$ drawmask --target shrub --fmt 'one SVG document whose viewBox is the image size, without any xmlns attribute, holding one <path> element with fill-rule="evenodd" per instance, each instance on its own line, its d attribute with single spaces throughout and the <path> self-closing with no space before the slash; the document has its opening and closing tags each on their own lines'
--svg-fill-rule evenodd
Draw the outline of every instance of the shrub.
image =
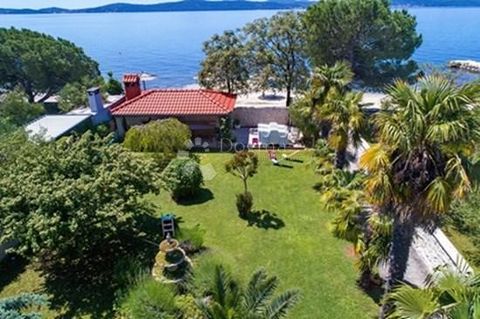
<svg viewBox="0 0 480 319">
<path fill-rule="evenodd" d="M 232 121 L 230 117 L 224 117 L 220 119 L 219 138 L 220 139 L 233 140 L 232 127 Z"/>
<path fill-rule="evenodd" d="M 450 211 L 445 218 L 445 222 L 448 226 L 452 226 L 456 230 L 468 238 L 471 242 L 473 247 L 468 247 L 469 245 L 465 245 L 469 248 L 462 248 L 462 252 L 467 260 L 476 266 L 480 266 L 480 230 L 478 226 L 480 222 L 480 216 L 478 213 L 478 208 L 480 205 L 480 189 L 475 189 L 468 197 L 463 200 L 459 200 L 455 202 Z"/>
<path fill-rule="evenodd" d="M 182 227 L 178 232 L 178 238 L 181 242 L 181 246 L 187 254 L 194 253 L 198 252 L 203 247 L 204 241 L 205 230 L 201 229 L 199 225 L 194 226 L 196 227 L 188 228 Z"/>
<path fill-rule="evenodd" d="M 217 252 L 206 252 L 201 254 L 198 258 L 195 258 L 195 263 L 191 277 L 189 290 L 193 292 L 193 294 L 199 297 L 203 296 L 207 296 L 211 294 L 210 288 L 214 278 L 212 269 L 219 265 L 224 265 L 227 270 L 230 271 L 233 269 L 232 265 L 235 265 L 235 261 L 228 256 L 224 255 L 221 255 Z"/>
<path fill-rule="evenodd" d="M 199 190 L 203 182 L 203 176 L 198 163 L 190 158 L 178 158 L 171 161 L 164 171 L 162 175 L 167 188 L 168 188 L 175 200 L 180 200 L 195 195 Z"/>
<path fill-rule="evenodd" d="M 251 193 L 249 192 L 245 192 L 236 195 L 237 201 L 236 199 L 236 204 L 239 215 L 243 218 L 249 213 L 250 213 L 253 207 L 253 197 Z"/>
<path fill-rule="evenodd" d="M 203 319 L 202 313 L 200 311 L 197 306 L 195 297 L 191 295 L 187 294 L 188 295 L 181 295 L 176 297 L 177 306 L 181 309 L 183 316 L 182 318 L 191 319 Z"/>
<path fill-rule="evenodd" d="M 175 154 L 181 150 L 185 150 L 187 145 L 191 138 L 191 132 L 188 126 L 173 118 L 164 120 L 154 121 L 145 125 L 133 127 L 126 134 L 124 142 L 124 146 L 133 151 L 138 152 L 161 152 L 167 154 Z"/>
<path fill-rule="evenodd" d="M 44 113 L 44 107 L 40 104 L 29 103 L 25 94 L 17 90 L 4 94 L 0 100 L 0 118 L 6 119 L 6 122 L 10 123 L 17 126 L 22 126 L 28 122 L 33 120 L 39 116 Z"/>
<path fill-rule="evenodd" d="M 33 310 L 40 310 L 41 307 L 45 307 L 49 305 L 47 300 L 47 296 L 31 293 L 27 293 L 16 296 L 3 299 L 0 299 L 0 318 L 17 319 L 28 319 L 41 318 L 41 315 L 38 313 L 33 313 L 29 311 Z"/>
<path fill-rule="evenodd" d="M 119 95 L 123 93 L 123 89 L 122 85 L 119 81 L 114 78 L 113 73 L 114 72 L 108 72 L 107 75 L 108 75 L 108 79 L 106 83 L 104 88 L 107 93 L 111 95 Z"/>
<path fill-rule="evenodd" d="M 136 319 L 141 319 L 145 318 L 154 319 L 172 319 L 177 318 L 180 311 L 176 306 L 175 297 L 175 293 L 170 286 L 158 282 L 149 277 L 145 276 L 138 279 L 121 303 L 120 310 L 123 315 L 127 318 Z"/>
<path fill-rule="evenodd" d="M 3 154 L 9 156 L 1 162 L 0 186 L 2 199 L 0 203 L 0 227 L 3 231 L 1 241 L 18 240 L 19 244 L 13 249 L 18 253 L 25 255 L 33 255 L 45 262 L 43 271 L 58 271 L 63 267 L 86 271 L 81 275 L 91 275 L 97 278 L 101 275 L 89 268 L 96 265 L 98 271 L 111 270 L 110 263 L 113 259 L 124 254 L 122 249 L 131 245 L 147 228 L 140 224 L 146 205 L 141 199 L 144 195 L 158 192 L 156 181 L 159 177 L 152 171 L 151 162 L 144 160 L 116 144 L 111 144 L 111 138 L 100 138 L 88 132 L 80 136 L 72 136 L 63 138 L 53 143 L 35 143 L 25 140 L 23 144 L 8 135 L 10 147 L 4 148 L 0 145 Z M 10 149 L 11 145 L 18 146 L 16 150 Z M 93 255 L 103 258 L 89 258 Z M 71 271 L 65 274 L 75 274 Z"/>
<path fill-rule="evenodd" d="M 66 84 L 59 93 L 59 101 L 58 105 L 59 109 L 63 112 L 68 112 L 76 108 L 86 106 L 88 105 L 88 97 L 86 93 L 89 88 L 96 87 L 100 87 L 101 89 L 102 96 L 105 100 L 106 96 L 105 92 L 103 89 L 104 83 L 104 79 L 101 77 L 89 78 L 91 77 L 84 77 L 78 81 Z"/>
<path fill-rule="evenodd" d="M 152 158 L 158 172 L 162 173 L 176 155 L 171 153 L 170 154 L 160 153 L 150 153 L 152 156 Z"/>
<path fill-rule="evenodd" d="M 127 293 L 131 285 L 135 283 L 137 279 L 148 274 L 148 269 L 142 263 L 139 259 L 135 257 L 133 258 L 129 256 L 119 260 L 114 264 L 113 268 L 112 281 L 116 288 L 116 297 L 122 296 Z"/>
</svg>

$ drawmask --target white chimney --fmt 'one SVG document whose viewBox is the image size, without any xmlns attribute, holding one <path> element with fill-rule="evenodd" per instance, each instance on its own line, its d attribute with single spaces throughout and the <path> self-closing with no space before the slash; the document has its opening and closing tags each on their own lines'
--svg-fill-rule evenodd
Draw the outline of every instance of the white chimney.
<svg viewBox="0 0 480 319">
<path fill-rule="evenodd" d="M 100 90 L 98 87 L 94 87 L 87 90 L 88 94 L 88 99 L 89 105 L 91 112 L 95 114 L 104 112 L 104 107 L 101 94 L 100 95 Z"/>
<path fill-rule="evenodd" d="M 111 120 L 111 115 L 109 109 L 104 107 L 104 106 L 99 87 L 95 87 L 87 90 L 88 96 L 89 107 L 92 113 L 92 121 L 94 125 L 107 122 Z"/>
</svg>

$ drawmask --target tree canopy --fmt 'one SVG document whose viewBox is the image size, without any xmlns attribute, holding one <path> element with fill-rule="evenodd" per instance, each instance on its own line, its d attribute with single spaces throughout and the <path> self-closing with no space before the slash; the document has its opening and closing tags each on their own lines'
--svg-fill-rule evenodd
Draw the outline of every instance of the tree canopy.
<svg viewBox="0 0 480 319">
<path fill-rule="evenodd" d="M 333 64 L 338 61 L 347 61 L 351 66 L 357 79 L 361 80 L 368 85 L 382 85 L 396 78 L 409 79 L 417 75 L 417 64 L 410 58 L 422 42 L 422 38 L 416 31 L 416 19 L 405 10 L 391 10 L 389 0 L 323 0 L 309 7 L 304 16 L 305 33 L 307 40 L 307 51 L 314 65 Z"/>
<path fill-rule="evenodd" d="M 277 90 L 285 90 L 287 94 L 287 105 L 291 100 L 291 95 L 293 91 L 304 87 L 309 73 L 307 59 L 304 49 L 305 43 L 302 21 L 299 13 L 291 12 L 283 12 L 268 18 L 259 19 L 244 26 L 241 30 L 233 31 L 227 31 L 222 35 L 215 35 L 204 44 L 205 57 L 202 63 L 202 68 L 199 74 L 199 81 L 202 86 L 221 89 L 236 93 L 243 93 L 251 89 L 258 90 L 263 92 L 270 89 Z"/>
<path fill-rule="evenodd" d="M 124 142 L 125 147 L 136 152 L 160 152 L 169 155 L 175 155 L 180 151 L 185 150 L 191 142 L 191 132 L 189 126 L 174 118 L 170 118 L 163 120 L 153 121 L 141 126 L 132 127 L 126 134 Z"/>
<path fill-rule="evenodd" d="M 183 318 L 194 319 L 200 318 L 209 319 L 276 319 L 287 318 L 291 310 L 300 301 L 300 292 L 296 289 L 290 289 L 279 291 L 280 281 L 278 277 L 270 274 L 265 269 L 259 269 L 252 274 L 245 283 L 237 278 L 237 276 L 222 265 L 204 258 L 193 269 L 185 286 L 177 290 L 175 286 L 155 281 L 150 277 L 142 276 L 137 280 L 121 301 L 120 308 L 121 313 L 127 318 L 138 319 L 148 318 L 175 319 Z"/>
<path fill-rule="evenodd" d="M 84 77 L 78 81 L 66 84 L 58 93 L 59 98 L 58 105 L 59 109 L 64 112 L 68 112 L 76 108 L 84 107 L 88 105 L 88 101 L 87 90 L 93 87 L 100 87 L 103 97 L 106 97 L 105 86 L 105 80 L 100 76 L 94 77 L 96 78 Z"/>
<path fill-rule="evenodd" d="M 113 72 L 108 72 L 107 77 L 108 75 L 108 78 L 105 84 L 104 88 L 107 93 L 111 95 L 119 95 L 123 93 L 124 92 L 123 87 L 121 82 L 114 78 Z"/>
<path fill-rule="evenodd" d="M 34 102 L 37 96 L 38 102 L 42 102 L 52 95 L 58 92 L 68 83 L 76 82 L 85 77 L 93 78 L 99 75 L 98 64 L 86 55 L 83 50 L 69 41 L 44 34 L 24 29 L 20 30 L 13 28 L 8 29 L 2 28 L 0 32 L 0 75 L 0 87 L 11 89 L 19 87 L 26 93 L 30 102 Z"/>
<path fill-rule="evenodd" d="M 295 98 L 294 104 L 289 109 L 290 117 L 293 123 L 302 130 L 306 141 L 310 141 L 314 144 L 320 133 L 324 138 L 328 138 L 333 128 L 335 132 L 340 132 L 340 122 L 345 122 L 342 126 L 359 126 L 363 123 L 358 123 L 350 122 L 350 116 L 333 118 L 337 116 L 337 111 L 348 111 L 344 114 L 356 115 L 351 118 L 358 118 L 360 122 L 364 122 L 359 110 L 358 101 L 359 97 L 355 94 L 349 93 L 349 86 L 353 79 L 353 73 L 348 64 L 341 62 L 336 62 L 333 66 L 324 65 L 314 68 L 313 72 L 308 84 L 308 88 Z M 343 129 L 344 133 L 338 136 L 340 139 L 329 141 L 338 146 L 344 145 L 346 140 L 345 129 Z M 335 119 L 336 124 L 332 123 Z"/>
<path fill-rule="evenodd" d="M 225 31 L 222 35 L 215 34 L 209 40 L 204 43 L 203 51 L 205 55 L 205 59 L 201 62 L 201 69 L 199 73 L 199 81 L 202 86 L 209 88 L 215 88 L 225 90 L 230 93 L 241 93 L 247 91 L 249 77 L 245 46 L 238 33 L 231 31 Z"/>
<path fill-rule="evenodd" d="M 361 157 L 360 165 L 368 174 L 365 183 L 365 192 L 369 202 L 379 207 L 388 207 L 387 211 L 393 217 L 393 229 L 391 247 L 389 252 L 387 281 L 385 286 L 387 293 L 402 280 L 406 270 L 409 251 L 413 238 L 415 226 L 427 227 L 435 224 L 439 216 L 448 212 L 453 200 L 463 198 L 472 188 L 478 180 L 478 166 L 472 157 L 480 138 L 480 121 L 478 111 L 480 97 L 478 84 L 470 83 L 458 87 L 452 80 L 439 76 L 430 76 L 420 80 L 417 86 L 413 87 L 401 81 L 390 87 L 388 91 L 390 98 L 375 119 L 377 143 L 371 145 Z M 383 317 L 390 306 L 386 304 L 383 308 Z"/>
<path fill-rule="evenodd" d="M 142 195 L 157 190 L 154 172 L 149 162 L 130 153 L 117 144 L 111 144 L 111 137 L 100 138 L 88 132 L 81 137 L 71 136 L 49 144 L 28 141 L 26 137 L 9 138 L 7 147 L 2 147 L 3 160 L 1 165 L 0 180 L 0 227 L 3 231 L 0 242 L 19 240 L 19 245 L 15 248 L 18 253 L 62 260 L 71 264 L 86 262 L 83 257 L 95 249 L 97 255 L 104 247 L 118 247 L 120 238 L 137 235 L 136 217 L 144 212 L 142 204 L 139 200 Z"/>
<path fill-rule="evenodd" d="M 6 121 L 16 126 L 22 126 L 28 122 L 33 120 L 39 116 L 45 111 L 43 106 L 39 104 L 31 103 L 27 102 L 27 97 L 20 91 L 16 90 L 6 94 L 0 98 L 0 117 Z"/>
<path fill-rule="evenodd" d="M 304 51 L 305 43 L 305 36 L 299 13 L 290 11 L 279 13 L 269 18 L 262 18 L 246 25 L 243 30 L 247 36 L 247 41 L 246 46 L 252 50 L 251 64 L 249 63 L 253 80 L 260 89 L 270 88 L 274 88 L 287 91 L 287 107 L 290 103 L 292 90 L 304 88 L 306 83 L 309 72 L 307 64 L 307 58 Z"/>
</svg>

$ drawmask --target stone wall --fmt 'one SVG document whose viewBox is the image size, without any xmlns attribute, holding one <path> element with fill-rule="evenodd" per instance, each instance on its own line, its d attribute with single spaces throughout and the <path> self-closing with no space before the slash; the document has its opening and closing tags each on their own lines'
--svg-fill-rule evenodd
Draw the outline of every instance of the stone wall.
<svg viewBox="0 0 480 319">
<path fill-rule="evenodd" d="M 287 125 L 289 121 L 288 113 L 288 109 L 285 107 L 244 107 L 240 106 L 235 108 L 232 114 L 232 119 L 239 119 L 241 127 L 256 127 L 259 123 L 263 123 L 278 122 L 276 123 Z"/>
<path fill-rule="evenodd" d="M 458 273 L 473 273 L 473 270 L 461 254 L 446 236 L 441 229 L 437 228 L 432 232 L 427 232 L 421 228 L 417 228 L 414 237 L 409 253 L 407 267 L 404 279 L 407 282 L 418 287 L 425 287 L 429 276 L 435 273 L 437 268 L 444 267 Z M 380 275 L 385 279 L 387 274 L 386 265 L 382 264 L 380 267 Z"/>
</svg>

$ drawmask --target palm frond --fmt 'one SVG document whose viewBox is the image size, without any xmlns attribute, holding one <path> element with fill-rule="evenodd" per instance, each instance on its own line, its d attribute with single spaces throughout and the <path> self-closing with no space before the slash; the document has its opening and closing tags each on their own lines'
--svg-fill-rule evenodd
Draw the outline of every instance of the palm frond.
<svg viewBox="0 0 480 319">
<path fill-rule="evenodd" d="M 437 178 L 433 180 L 427 188 L 426 193 L 426 199 L 429 205 L 433 210 L 434 212 L 443 213 L 447 212 L 450 207 L 451 199 L 452 201 L 451 192 L 451 186 L 448 181 L 441 177 L 437 177 Z"/>
<path fill-rule="evenodd" d="M 246 290 L 244 294 L 244 308 L 247 313 L 257 313 L 265 308 L 270 298 L 273 294 L 278 285 L 278 278 L 274 276 L 269 277 L 265 269 L 260 269 L 255 272 L 252 276 L 249 282 Z"/>
<path fill-rule="evenodd" d="M 264 312 L 264 316 L 261 318 L 268 319 L 277 319 L 284 318 L 288 313 L 291 308 L 297 304 L 300 298 L 299 290 L 288 290 L 274 299 Z"/>
<path fill-rule="evenodd" d="M 403 285 L 392 292 L 388 298 L 394 302 L 395 310 L 389 318 L 402 319 L 427 319 L 436 313 L 437 313 L 440 306 L 433 291 L 429 289 L 417 289 L 407 285 Z"/>
<path fill-rule="evenodd" d="M 373 144 L 364 152 L 359 161 L 360 167 L 368 172 L 376 172 L 383 169 L 389 168 L 390 164 L 390 153 L 388 149 L 384 145 L 377 143 L 378 144 Z"/>
</svg>

